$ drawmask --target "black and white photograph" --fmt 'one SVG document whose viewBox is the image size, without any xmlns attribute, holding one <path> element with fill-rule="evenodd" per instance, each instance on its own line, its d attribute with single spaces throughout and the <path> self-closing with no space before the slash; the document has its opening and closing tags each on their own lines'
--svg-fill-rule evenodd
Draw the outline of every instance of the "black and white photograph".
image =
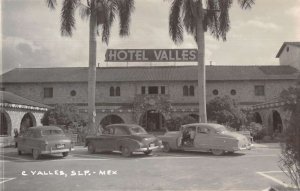
<svg viewBox="0 0 300 191">
<path fill-rule="evenodd" d="M 300 0 L 0 0 L 0 34 L 1 40 L 0 83 L 0 191 L 224 191 L 300 191 Z"/>
</svg>

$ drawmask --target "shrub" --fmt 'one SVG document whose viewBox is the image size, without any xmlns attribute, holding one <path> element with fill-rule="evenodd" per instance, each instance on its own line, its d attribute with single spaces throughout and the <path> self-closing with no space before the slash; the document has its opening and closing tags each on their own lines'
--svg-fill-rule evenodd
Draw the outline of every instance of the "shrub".
<svg viewBox="0 0 300 191">
<path fill-rule="evenodd" d="M 58 104 L 60 105 L 55 105 L 53 109 L 51 109 L 44 113 L 43 118 L 42 116 L 41 123 L 44 125 L 55 125 L 60 127 L 65 131 L 71 131 L 76 132 L 80 129 L 86 126 L 86 120 L 80 115 L 79 111 L 75 105 L 69 104 Z"/>
<path fill-rule="evenodd" d="M 291 110 L 292 114 L 290 122 L 287 128 L 284 133 L 284 139 L 281 145 L 281 154 L 280 165 L 279 165 L 283 172 L 285 172 L 295 186 L 300 190 L 300 83 L 299 85 L 297 89 L 298 90 L 291 92 L 296 95 L 297 100 L 296 103 L 294 101 L 294 105 L 290 105 L 289 110 Z M 299 77 L 299 82 L 300 82 L 300 78 Z"/>
<path fill-rule="evenodd" d="M 185 116 L 183 117 L 171 117 L 170 119 L 166 120 L 166 127 L 168 131 L 178 131 L 182 125 L 193 123 L 196 123 L 197 121 L 197 120 L 190 116 Z"/>
<path fill-rule="evenodd" d="M 241 127 L 246 121 L 247 120 L 245 112 L 239 108 L 235 101 L 228 96 L 224 96 L 226 97 L 219 97 L 215 98 L 208 103 L 207 106 L 207 113 L 208 121 L 215 121 L 219 124 L 222 124 L 226 126 L 229 126 L 239 131 Z"/>
</svg>

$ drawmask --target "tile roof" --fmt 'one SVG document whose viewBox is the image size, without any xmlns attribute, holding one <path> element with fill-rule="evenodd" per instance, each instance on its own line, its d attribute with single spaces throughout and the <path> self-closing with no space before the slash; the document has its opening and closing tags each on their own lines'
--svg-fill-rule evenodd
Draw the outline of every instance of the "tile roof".
<svg viewBox="0 0 300 191">
<path fill-rule="evenodd" d="M 97 82 L 121 82 L 128 81 L 126 82 L 143 81 L 197 81 L 197 65 L 191 66 L 168 66 L 146 67 L 105 67 L 97 68 Z M 299 72 L 298 70 L 290 66 L 281 66 L 277 65 L 269 66 L 222 66 L 207 66 L 206 71 L 207 81 L 216 81 L 247 80 L 267 80 L 290 79 L 296 79 Z M 0 82 L 5 83 L 35 83 L 39 82 L 43 83 L 58 82 L 87 82 L 88 78 L 88 68 L 78 67 L 71 67 L 67 68 L 17 68 L 6 73 L 0 76 Z"/>
<path fill-rule="evenodd" d="M 44 108 L 51 108 L 51 107 L 34 101 L 24 98 L 10 92 L 4 91 L 0 91 L 0 103 L 16 104 L 21 105 L 31 106 L 35 107 Z"/>
<path fill-rule="evenodd" d="M 284 42 L 278 52 L 276 56 L 276 58 L 280 58 L 279 57 L 286 45 L 290 45 L 300 47 L 300 42 Z"/>
</svg>

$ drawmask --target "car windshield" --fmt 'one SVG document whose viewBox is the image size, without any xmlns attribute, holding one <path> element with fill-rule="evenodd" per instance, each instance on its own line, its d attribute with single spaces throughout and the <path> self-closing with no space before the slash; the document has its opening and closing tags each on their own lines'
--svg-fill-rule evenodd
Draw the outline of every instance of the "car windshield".
<svg viewBox="0 0 300 191">
<path fill-rule="evenodd" d="M 216 133 L 223 133 L 229 130 L 225 129 L 227 128 L 221 125 L 216 125 L 218 126 L 215 126 Z"/>
<path fill-rule="evenodd" d="M 64 135 L 63 131 L 61 130 L 50 129 L 52 130 L 47 129 L 49 130 L 42 130 L 42 136 L 57 135 Z"/>
<path fill-rule="evenodd" d="M 142 127 L 138 126 L 132 126 L 129 128 L 131 133 L 134 134 L 146 134 L 147 133 Z"/>
</svg>

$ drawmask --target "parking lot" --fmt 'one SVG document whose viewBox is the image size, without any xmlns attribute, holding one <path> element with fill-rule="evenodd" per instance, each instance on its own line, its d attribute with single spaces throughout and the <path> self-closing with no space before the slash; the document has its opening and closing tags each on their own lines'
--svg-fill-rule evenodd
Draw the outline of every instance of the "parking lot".
<svg viewBox="0 0 300 191">
<path fill-rule="evenodd" d="M 168 153 L 156 152 L 149 156 L 137 154 L 129 158 L 124 158 L 118 153 L 103 153 L 89 154 L 86 148 L 82 147 L 76 147 L 74 151 L 67 157 L 63 158 L 59 155 L 44 155 L 40 160 L 34 161 L 31 155 L 23 155 L 19 156 L 15 148 L 6 148 L 1 150 L 2 170 L 0 185 L 4 191 L 9 190 L 41 190 L 45 191 L 62 190 L 262 190 L 274 185 L 285 185 L 289 184 L 287 177 L 281 171 L 278 166 L 280 150 L 278 146 L 270 145 L 272 146 L 257 145 L 254 149 L 221 156 L 214 156 L 210 153 L 190 152 L 174 152 Z"/>
</svg>

